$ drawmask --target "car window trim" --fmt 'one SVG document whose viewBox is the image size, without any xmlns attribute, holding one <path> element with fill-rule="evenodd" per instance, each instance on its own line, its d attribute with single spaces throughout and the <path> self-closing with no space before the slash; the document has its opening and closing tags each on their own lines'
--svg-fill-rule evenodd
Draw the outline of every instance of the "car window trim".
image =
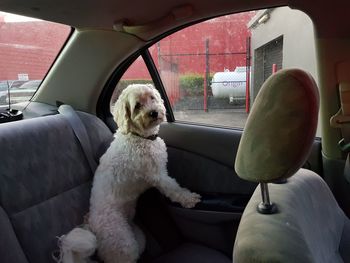
<svg viewBox="0 0 350 263">
<path fill-rule="evenodd" d="M 170 102 L 165 89 L 158 70 L 150 53 L 148 49 L 145 49 L 141 54 L 144 61 L 153 81 L 156 88 L 157 88 L 161 95 L 163 100 L 164 100 L 164 104 L 166 109 L 166 113 L 167 121 L 169 122 L 173 122 L 176 120 L 175 119 Z"/>
</svg>

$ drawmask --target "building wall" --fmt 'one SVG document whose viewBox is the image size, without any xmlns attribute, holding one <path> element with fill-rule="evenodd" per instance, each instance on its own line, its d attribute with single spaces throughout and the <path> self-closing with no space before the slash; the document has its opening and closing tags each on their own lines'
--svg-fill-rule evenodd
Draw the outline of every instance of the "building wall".
<svg viewBox="0 0 350 263">
<path fill-rule="evenodd" d="M 254 27 L 254 22 L 256 23 L 259 19 L 259 13 L 249 23 L 251 29 L 252 67 L 252 77 L 254 80 L 254 51 L 260 47 L 279 37 L 283 36 L 283 55 L 282 62 L 283 68 L 291 68 L 296 67 L 307 71 L 311 73 L 317 82 L 317 77 L 316 54 L 314 38 L 314 31 L 311 19 L 304 13 L 297 10 L 293 10 L 288 7 L 274 8 L 270 14 L 270 19 L 264 23 L 258 24 Z M 257 87 L 253 85 L 251 89 L 252 102 L 261 86 Z M 264 14 L 261 10 L 260 15 Z"/>
<path fill-rule="evenodd" d="M 150 52 L 157 66 L 162 59 L 162 66 L 166 67 L 166 64 L 175 64 L 179 74 L 186 74 L 191 73 L 204 74 L 206 65 L 205 56 L 201 55 L 194 56 L 194 54 L 203 54 L 207 51 L 205 41 L 209 38 L 209 53 L 214 54 L 227 52 L 228 53 L 242 53 L 246 52 L 246 40 L 250 33 L 247 27 L 247 23 L 255 14 L 254 10 L 253 12 L 246 12 L 238 14 L 224 16 L 209 20 L 184 29 L 161 40 L 159 47 L 161 56 L 159 59 L 158 47 L 155 45 L 150 48 Z M 233 70 L 238 66 L 246 66 L 246 54 L 231 54 L 229 55 L 211 55 L 209 58 L 209 70 L 213 73 L 218 71 L 222 71 L 226 68 Z M 149 78 L 149 74 L 147 73 L 145 68 L 142 64 L 142 60 L 137 60 L 134 67 L 129 70 L 123 77 L 127 79 L 144 78 Z"/>
<path fill-rule="evenodd" d="M 165 67 L 168 64 L 180 74 L 194 73 L 197 74 L 205 74 L 206 62 L 205 57 L 206 47 L 205 43 L 208 38 L 209 41 L 209 53 L 214 54 L 227 52 L 228 53 L 242 53 L 240 54 L 218 55 L 211 55 L 209 58 L 209 70 L 213 73 L 218 71 L 222 71 L 226 68 L 233 70 L 238 66 L 245 66 L 246 62 L 246 40 L 250 33 L 247 27 L 248 21 L 255 15 L 254 11 L 215 18 L 184 29 L 163 39 L 160 43 L 159 49 L 156 45 L 149 48 L 157 67 L 161 59 Z M 51 65 L 67 36 L 71 28 L 56 24 L 40 21 L 14 22 L 5 22 L 0 13 L 0 80 L 17 79 L 19 74 L 28 74 L 29 79 L 42 79 Z M 133 67 L 124 75 L 124 79 L 150 79 L 148 71 L 144 65 L 142 59 L 137 59 Z M 161 57 L 159 57 L 158 50 L 160 51 Z M 194 56 L 194 54 L 203 54 L 199 55 Z M 177 57 L 176 54 L 182 54 Z"/>
<path fill-rule="evenodd" d="M 53 62 L 70 32 L 70 27 L 52 23 L 40 21 L 24 22 L 15 22 L 5 23 L 2 18 L 0 22 L 0 80 L 14 80 L 18 79 L 18 74 L 28 74 L 29 80 L 42 79 L 45 75 Z"/>
</svg>

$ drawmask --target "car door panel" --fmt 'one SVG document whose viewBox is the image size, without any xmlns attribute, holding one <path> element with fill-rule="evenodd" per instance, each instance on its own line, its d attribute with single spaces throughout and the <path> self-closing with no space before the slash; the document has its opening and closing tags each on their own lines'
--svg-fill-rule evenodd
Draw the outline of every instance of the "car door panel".
<svg viewBox="0 0 350 263">
<path fill-rule="evenodd" d="M 202 193 L 237 194 L 251 194 L 257 184 L 250 183 L 239 178 L 234 171 L 233 166 L 231 167 L 222 163 L 199 154 L 169 146 L 168 149 L 169 160 L 168 165 L 169 175 L 175 178 L 181 185 L 185 185 L 194 191 L 197 191 Z"/>
<path fill-rule="evenodd" d="M 173 122 L 174 123 L 165 123 L 161 125 L 160 135 L 165 141 L 168 147 L 174 147 L 213 159 L 229 167 L 233 168 L 233 163 L 238 146 L 242 131 L 241 130 L 221 128 L 194 124 Z"/>
<path fill-rule="evenodd" d="M 239 179 L 234 169 L 234 162 L 240 139 L 242 134 L 242 130 L 215 127 L 174 122 L 174 123 L 163 123 L 160 130 L 160 137 L 164 139 L 168 149 L 168 166 L 169 174 L 178 180 L 198 191 L 216 193 L 220 193 L 251 194 L 256 185 Z M 312 170 L 322 176 L 323 176 L 321 149 L 321 138 L 316 138 L 304 168 Z"/>
<path fill-rule="evenodd" d="M 174 203 L 168 203 L 168 211 L 182 235 L 187 239 L 194 242 L 198 242 L 221 251 L 230 257 L 235 236 L 234 235 L 244 208 L 257 184 L 241 180 L 234 171 L 234 161 L 241 134 L 239 130 L 225 129 L 179 123 L 166 123 L 161 127 L 160 135 L 166 142 L 168 150 L 168 167 L 169 175 L 175 178 L 179 184 L 199 193 L 202 195 L 202 201 L 193 209 L 185 209 Z M 213 237 L 208 240 L 208 236 Z"/>
<path fill-rule="evenodd" d="M 241 213 L 235 212 L 221 212 L 198 210 L 191 210 L 173 206 L 168 206 L 169 213 L 174 221 L 182 236 L 191 242 L 200 243 L 204 245 L 220 251 L 224 253 L 229 257 L 231 257 L 233 245 L 235 238 L 235 234 L 241 217 Z"/>
<path fill-rule="evenodd" d="M 162 124 L 160 131 L 160 137 L 164 139 L 168 149 L 168 171 L 170 176 L 176 178 L 179 184 L 201 194 L 203 200 L 193 209 L 186 209 L 175 203 L 168 201 L 167 206 L 169 213 L 183 236 L 192 241 L 202 243 L 230 255 L 235 237 L 236 228 L 238 227 L 241 216 L 248 201 L 257 184 L 245 181 L 239 178 L 234 169 L 234 162 L 242 132 L 242 130 L 222 128 L 174 122 Z M 309 159 L 304 167 L 322 173 L 321 156 L 321 139 L 316 139 Z M 208 240 L 208 236 L 213 237 Z"/>
</svg>

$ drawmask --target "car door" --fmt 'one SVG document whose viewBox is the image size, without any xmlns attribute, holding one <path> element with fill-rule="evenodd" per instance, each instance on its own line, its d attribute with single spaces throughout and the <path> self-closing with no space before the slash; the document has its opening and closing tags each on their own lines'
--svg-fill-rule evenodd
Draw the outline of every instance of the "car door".
<svg viewBox="0 0 350 263">
<path fill-rule="evenodd" d="M 245 181 L 239 178 L 234 169 L 234 161 L 245 123 L 254 101 L 256 88 L 251 86 L 253 76 L 257 69 L 251 70 L 252 58 L 255 54 L 251 50 L 251 33 L 247 26 L 254 18 L 257 12 L 246 12 L 212 19 L 183 29 L 147 46 L 140 50 L 118 67 L 105 89 L 100 100 L 100 114 L 112 128 L 116 128 L 110 114 L 121 90 L 131 83 L 152 83 L 162 94 L 167 111 L 167 122 L 162 124 L 159 135 L 166 142 L 168 154 L 168 173 L 183 186 L 202 195 L 202 201 L 193 209 L 186 209 L 156 194 L 154 198 L 163 199 L 160 203 L 181 236 L 187 240 L 197 242 L 231 255 L 236 231 L 243 211 L 257 184 Z M 322 176 L 321 149 L 321 139 L 316 137 L 313 149 L 307 162 L 304 167 L 313 170 Z M 149 219 L 145 215 L 142 220 L 152 222 L 155 233 L 162 223 L 162 219 Z M 145 206 L 149 208 L 158 201 L 151 200 L 149 206 L 145 200 Z M 281 57 L 275 56 L 278 61 L 281 65 Z M 243 95 L 238 90 L 243 88 Z M 163 239 L 158 232 L 158 238 Z M 163 242 L 169 242 L 166 237 Z M 233 33 L 229 29 L 235 28 Z"/>
</svg>

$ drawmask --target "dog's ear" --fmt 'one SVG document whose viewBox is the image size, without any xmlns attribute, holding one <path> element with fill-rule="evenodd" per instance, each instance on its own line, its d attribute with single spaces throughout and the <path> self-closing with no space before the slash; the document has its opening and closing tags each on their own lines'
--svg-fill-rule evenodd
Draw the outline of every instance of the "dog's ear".
<svg viewBox="0 0 350 263">
<path fill-rule="evenodd" d="M 154 94 L 157 100 L 161 102 L 162 103 L 164 103 L 163 99 L 162 99 L 160 94 L 158 90 L 151 84 L 148 84 L 149 87 L 152 88 Z"/>
<path fill-rule="evenodd" d="M 117 101 L 114 108 L 113 113 L 114 120 L 116 121 L 118 128 L 123 134 L 127 134 L 130 128 L 130 121 L 131 115 L 129 102 L 127 97 L 128 97 L 126 93 L 122 92 Z"/>
</svg>

